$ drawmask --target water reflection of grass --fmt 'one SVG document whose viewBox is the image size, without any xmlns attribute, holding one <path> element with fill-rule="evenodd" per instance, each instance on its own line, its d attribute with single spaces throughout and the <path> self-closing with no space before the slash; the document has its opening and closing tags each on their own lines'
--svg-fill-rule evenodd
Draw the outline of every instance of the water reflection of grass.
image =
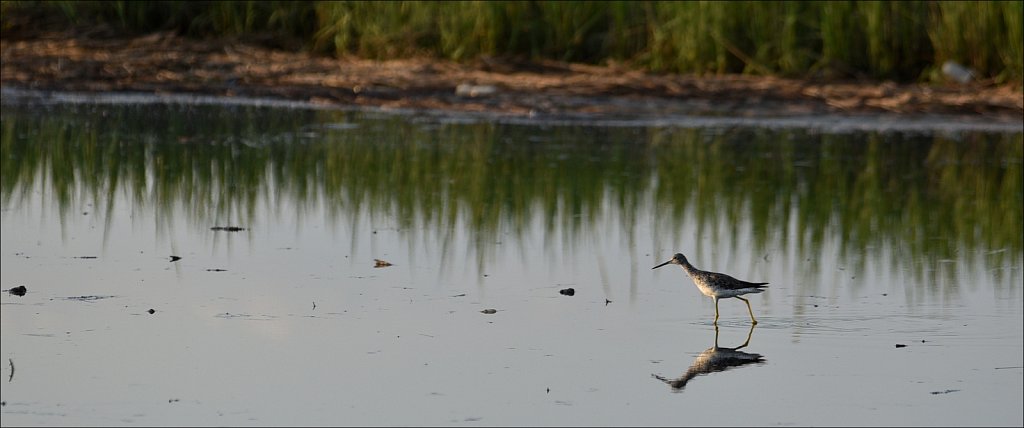
<svg viewBox="0 0 1024 428">
<path fill-rule="evenodd" d="M 892 268 L 910 270 L 915 278 L 931 281 L 955 275 L 953 265 L 941 263 L 963 252 L 983 252 L 986 265 L 999 268 L 1020 259 L 1022 247 L 1022 134 L 930 136 L 896 134 L 810 135 L 796 131 L 733 130 L 729 131 L 558 127 L 547 129 L 489 124 L 461 125 L 424 125 L 397 116 L 364 121 L 356 113 L 275 111 L 236 107 L 54 107 L 43 112 L 4 106 L 0 191 L 5 209 L 27 203 L 37 183 L 47 191 L 63 223 L 88 202 L 109 222 L 119 191 L 131 199 L 137 210 L 152 210 L 158 226 L 169 227 L 173 215 L 183 214 L 197 227 L 252 224 L 264 203 L 275 212 L 294 209 L 299 216 L 322 209 L 333 219 L 357 222 L 361 213 L 393 223 L 415 244 L 416 231 L 431 230 L 441 254 L 449 254 L 458 233 L 466 233 L 481 270 L 504 233 L 520 238 L 529 233 L 539 215 L 547 245 L 556 241 L 571 252 L 589 235 L 608 233 L 594 229 L 608 206 L 631 237 L 642 215 L 654 215 L 654 234 L 678 242 L 685 221 L 693 221 L 714 239 L 736 248 L 747 233 L 754 254 L 766 254 L 778 246 L 793 248 L 802 259 L 819 254 L 827 239 L 840 242 L 841 257 L 858 273 L 885 248 Z M 324 126 L 350 121 L 354 129 Z M 800 267 L 814 273 L 815 263 Z"/>
</svg>

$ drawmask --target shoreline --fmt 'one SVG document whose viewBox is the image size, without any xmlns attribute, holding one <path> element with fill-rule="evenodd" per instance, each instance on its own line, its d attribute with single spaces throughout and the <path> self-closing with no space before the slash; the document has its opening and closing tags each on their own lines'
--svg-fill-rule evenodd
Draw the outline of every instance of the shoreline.
<svg viewBox="0 0 1024 428">
<path fill-rule="evenodd" d="M 886 114 L 825 114 L 752 117 L 697 115 L 667 115 L 656 117 L 608 118 L 585 114 L 547 115 L 513 115 L 496 112 L 466 112 L 451 110 L 339 105 L 280 99 L 179 93 L 103 92 L 77 92 L 36 90 L 4 87 L 0 89 L 4 104 L 22 102 L 76 104 L 105 104 L 110 105 L 145 104 L 218 105 L 348 111 L 381 114 L 405 115 L 439 122 L 458 123 L 487 122 L 514 125 L 550 126 L 640 127 L 681 128 L 710 128 L 753 127 L 773 129 L 800 129 L 817 132 L 833 133 L 866 132 L 977 132 L 1024 133 L 1024 123 L 1017 121 L 995 121 L 989 118 L 935 114 L 906 114 L 897 116 Z"/>
<path fill-rule="evenodd" d="M 689 117 L 712 118 L 730 117 L 750 121 L 815 117 L 858 118 L 1004 124 L 1024 122 L 1024 95 L 1020 88 L 973 83 L 966 85 L 930 85 L 859 81 L 822 81 L 741 75 L 709 76 L 653 74 L 621 67 L 550 62 L 523 62 L 493 58 L 464 63 L 422 58 L 376 61 L 354 58 L 336 59 L 267 48 L 234 40 L 194 40 L 163 32 L 132 38 L 94 38 L 51 32 L 24 39 L 5 36 L 0 44 L 2 67 L 0 87 L 9 90 L 50 91 L 68 93 L 107 93 L 174 94 L 285 100 L 332 108 L 348 108 L 496 117 L 519 121 L 540 118 L 621 121 L 671 121 Z"/>
</svg>

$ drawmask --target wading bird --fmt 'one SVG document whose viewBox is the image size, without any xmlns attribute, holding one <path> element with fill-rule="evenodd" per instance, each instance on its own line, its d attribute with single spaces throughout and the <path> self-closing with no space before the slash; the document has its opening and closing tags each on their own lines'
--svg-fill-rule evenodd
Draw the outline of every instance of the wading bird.
<svg viewBox="0 0 1024 428">
<path fill-rule="evenodd" d="M 739 280 L 725 274 L 699 270 L 689 263 L 683 254 L 677 253 L 668 261 L 652 268 L 655 269 L 670 264 L 679 264 L 691 278 L 698 289 L 705 295 L 714 299 L 716 312 L 714 323 L 717 327 L 719 316 L 718 299 L 734 297 L 743 301 L 747 304 L 752 322 L 756 325 L 757 321 L 754 317 L 748 300 L 739 296 L 750 293 L 759 293 L 763 292 L 767 282 L 756 283 Z"/>
</svg>

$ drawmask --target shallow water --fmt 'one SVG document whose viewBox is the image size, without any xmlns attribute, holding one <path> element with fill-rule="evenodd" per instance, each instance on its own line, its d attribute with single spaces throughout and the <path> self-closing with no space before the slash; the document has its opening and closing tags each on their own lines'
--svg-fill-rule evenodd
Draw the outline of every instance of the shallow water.
<svg viewBox="0 0 1024 428">
<path fill-rule="evenodd" d="M 1024 141 L 1020 132 L 908 132 L 771 128 L 498 123 L 437 117 L 237 105 L 4 102 L 2 115 L 0 289 L 26 285 L 27 295 L 2 294 L 2 425 L 1022 425 L 1024 317 L 1022 230 Z M 749 297 L 759 323 L 753 329 L 743 301 L 723 299 L 715 352 L 714 304 L 676 266 L 650 269 L 682 251 L 696 267 L 770 284 L 767 292 Z"/>
</svg>

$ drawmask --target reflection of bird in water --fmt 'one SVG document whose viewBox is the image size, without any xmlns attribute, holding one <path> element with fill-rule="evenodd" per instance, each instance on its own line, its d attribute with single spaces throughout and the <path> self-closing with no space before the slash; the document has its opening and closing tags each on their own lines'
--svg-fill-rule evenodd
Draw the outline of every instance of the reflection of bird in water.
<svg viewBox="0 0 1024 428">
<path fill-rule="evenodd" d="M 653 377 L 662 381 L 671 386 L 673 392 L 681 392 L 688 382 L 696 376 L 723 371 L 753 363 L 760 364 L 765 363 L 762 355 L 755 353 L 749 353 L 738 350 L 748 346 L 754 328 L 752 324 L 746 340 L 741 346 L 733 348 L 718 347 L 718 327 L 715 328 L 715 342 L 714 346 L 702 352 L 681 377 L 674 379 L 669 379 L 652 373 Z"/>
<path fill-rule="evenodd" d="M 747 305 L 752 322 L 756 325 L 757 321 L 754 317 L 748 300 L 739 296 L 750 293 L 762 293 L 768 282 L 755 283 L 739 280 L 725 274 L 699 270 L 689 263 L 683 254 L 677 252 L 672 259 L 651 269 L 655 269 L 670 264 L 680 265 L 691 278 L 699 290 L 705 295 L 714 298 L 716 313 L 714 323 L 716 327 L 719 316 L 718 303 L 719 299 L 734 297 L 744 301 Z"/>
</svg>

